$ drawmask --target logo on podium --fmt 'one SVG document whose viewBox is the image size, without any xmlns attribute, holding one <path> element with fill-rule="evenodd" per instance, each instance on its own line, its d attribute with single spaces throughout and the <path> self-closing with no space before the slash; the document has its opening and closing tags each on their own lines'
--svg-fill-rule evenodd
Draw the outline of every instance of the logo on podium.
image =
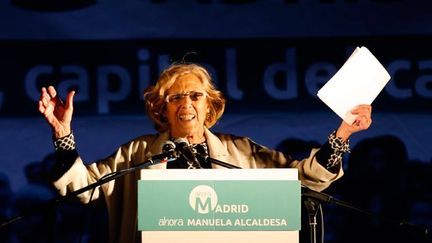
<svg viewBox="0 0 432 243">
<path fill-rule="evenodd" d="M 138 182 L 138 229 L 143 235 L 147 234 L 169 235 L 168 232 L 176 232 L 177 236 L 180 232 L 203 232 L 207 237 L 211 231 L 220 234 L 227 231 L 231 235 L 235 235 L 235 232 L 268 232 L 266 235 L 276 232 L 298 232 L 301 226 L 300 203 L 300 191 L 301 187 L 300 182 L 297 178 L 297 169 L 259 169 L 221 170 L 142 170 L 141 178 Z"/>
</svg>

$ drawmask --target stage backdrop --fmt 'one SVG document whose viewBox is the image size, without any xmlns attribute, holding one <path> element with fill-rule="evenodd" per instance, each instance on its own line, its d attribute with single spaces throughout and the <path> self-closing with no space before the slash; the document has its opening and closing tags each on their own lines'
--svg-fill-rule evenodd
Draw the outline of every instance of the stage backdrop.
<svg viewBox="0 0 432 243">
<path fill-rule="evenodd" d="M 71 89 L 76 89 L 74 130 L 79 152 L 87 163 L 111 154 L 118 146 L 139 135 L 156 132 L 146 116 L 142 96 L 144 88 L 155 82 L 159 72 L 173 62 L 199 62 L 207 67 L 219 89 L 225 93 L 227 100 L 226 113 L 212 130 L 252 137 L 257 142 L 276 149 L 286 138 L 296 138 L 306 141 L 325 142 L 327 135 L 339 125 L 340 119 L 316 97 L 316 93 L 338 70 L 356 47 L 365 46 L 373 53 L 393 77 L 373 104 L 373 125 L 369 130 L 351 138 L 352 148 L 364 139 L 385 135 L 396 136 L 406 147 L 409 161 L 413 163 L 430 164 L 432 155 L 431 103 L 432 99 L 432 37 L 431 18 L 432 2 L 400 0 L 198 0 L 178 1 L 174 0 L 78 1 L 78 6 L 66 1 L 41 1 L 5 0 L 0 2 L 0 154 L 0 171 L 14 192 L 24 189 L 40 167 L 33 166 L 43 161 L 50 161 L 53 150 L 50 129 L 36 110 L 41 86 L 54 85 L 63 97 Z"/>
</svg>

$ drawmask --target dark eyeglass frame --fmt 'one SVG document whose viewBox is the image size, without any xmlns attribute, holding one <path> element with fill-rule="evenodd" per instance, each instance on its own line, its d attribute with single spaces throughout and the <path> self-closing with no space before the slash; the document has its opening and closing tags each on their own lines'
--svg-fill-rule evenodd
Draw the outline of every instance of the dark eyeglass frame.
<svg viewBox="0 0 432 243">
<path fill-rule="evenodd" d="M 187 96 L 193 101 L 196 101 L 201 100 L 201 99 L 206 97 L 207 95 L 208 94 L 204 91 L 190 91 L 183 93 L 179 93 L 166 95 L 165 100 L 166 103 L 177 103 Z"/>
</svg>

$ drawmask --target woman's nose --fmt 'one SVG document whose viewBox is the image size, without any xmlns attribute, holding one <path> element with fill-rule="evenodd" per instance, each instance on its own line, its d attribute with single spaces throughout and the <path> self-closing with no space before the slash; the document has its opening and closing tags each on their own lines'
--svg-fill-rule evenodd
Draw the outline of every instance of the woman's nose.
<svg viewBox="0 0 432 243">
<path fill-rule="evenodd" d="M 189 106 L 192 105 L 192 100 L 189 95 L 184 95 L 186 96 L 183 96 L 180 102 L 181 102 L 181 105 Z"/>
</svg>

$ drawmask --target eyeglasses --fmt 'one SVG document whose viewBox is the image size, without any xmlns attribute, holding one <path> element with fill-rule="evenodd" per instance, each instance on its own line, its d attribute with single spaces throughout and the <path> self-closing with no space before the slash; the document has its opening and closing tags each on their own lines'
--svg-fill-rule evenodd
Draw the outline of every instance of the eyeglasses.
<svg viewBox="0 0 432 243">
<path fill-rule="evenodd" d="M 184 97 L 189 96 L 189 98 L 193 101 L 197 101 L 202 99 L 206 97 L 207 95 L 208 94 L 204 91 L 189 91 L 185 93 L 172 94 L 168 95 L 165 97 L 165 101 L 168 103 L 177 103 L 181 101 Z"/>
</svg>

